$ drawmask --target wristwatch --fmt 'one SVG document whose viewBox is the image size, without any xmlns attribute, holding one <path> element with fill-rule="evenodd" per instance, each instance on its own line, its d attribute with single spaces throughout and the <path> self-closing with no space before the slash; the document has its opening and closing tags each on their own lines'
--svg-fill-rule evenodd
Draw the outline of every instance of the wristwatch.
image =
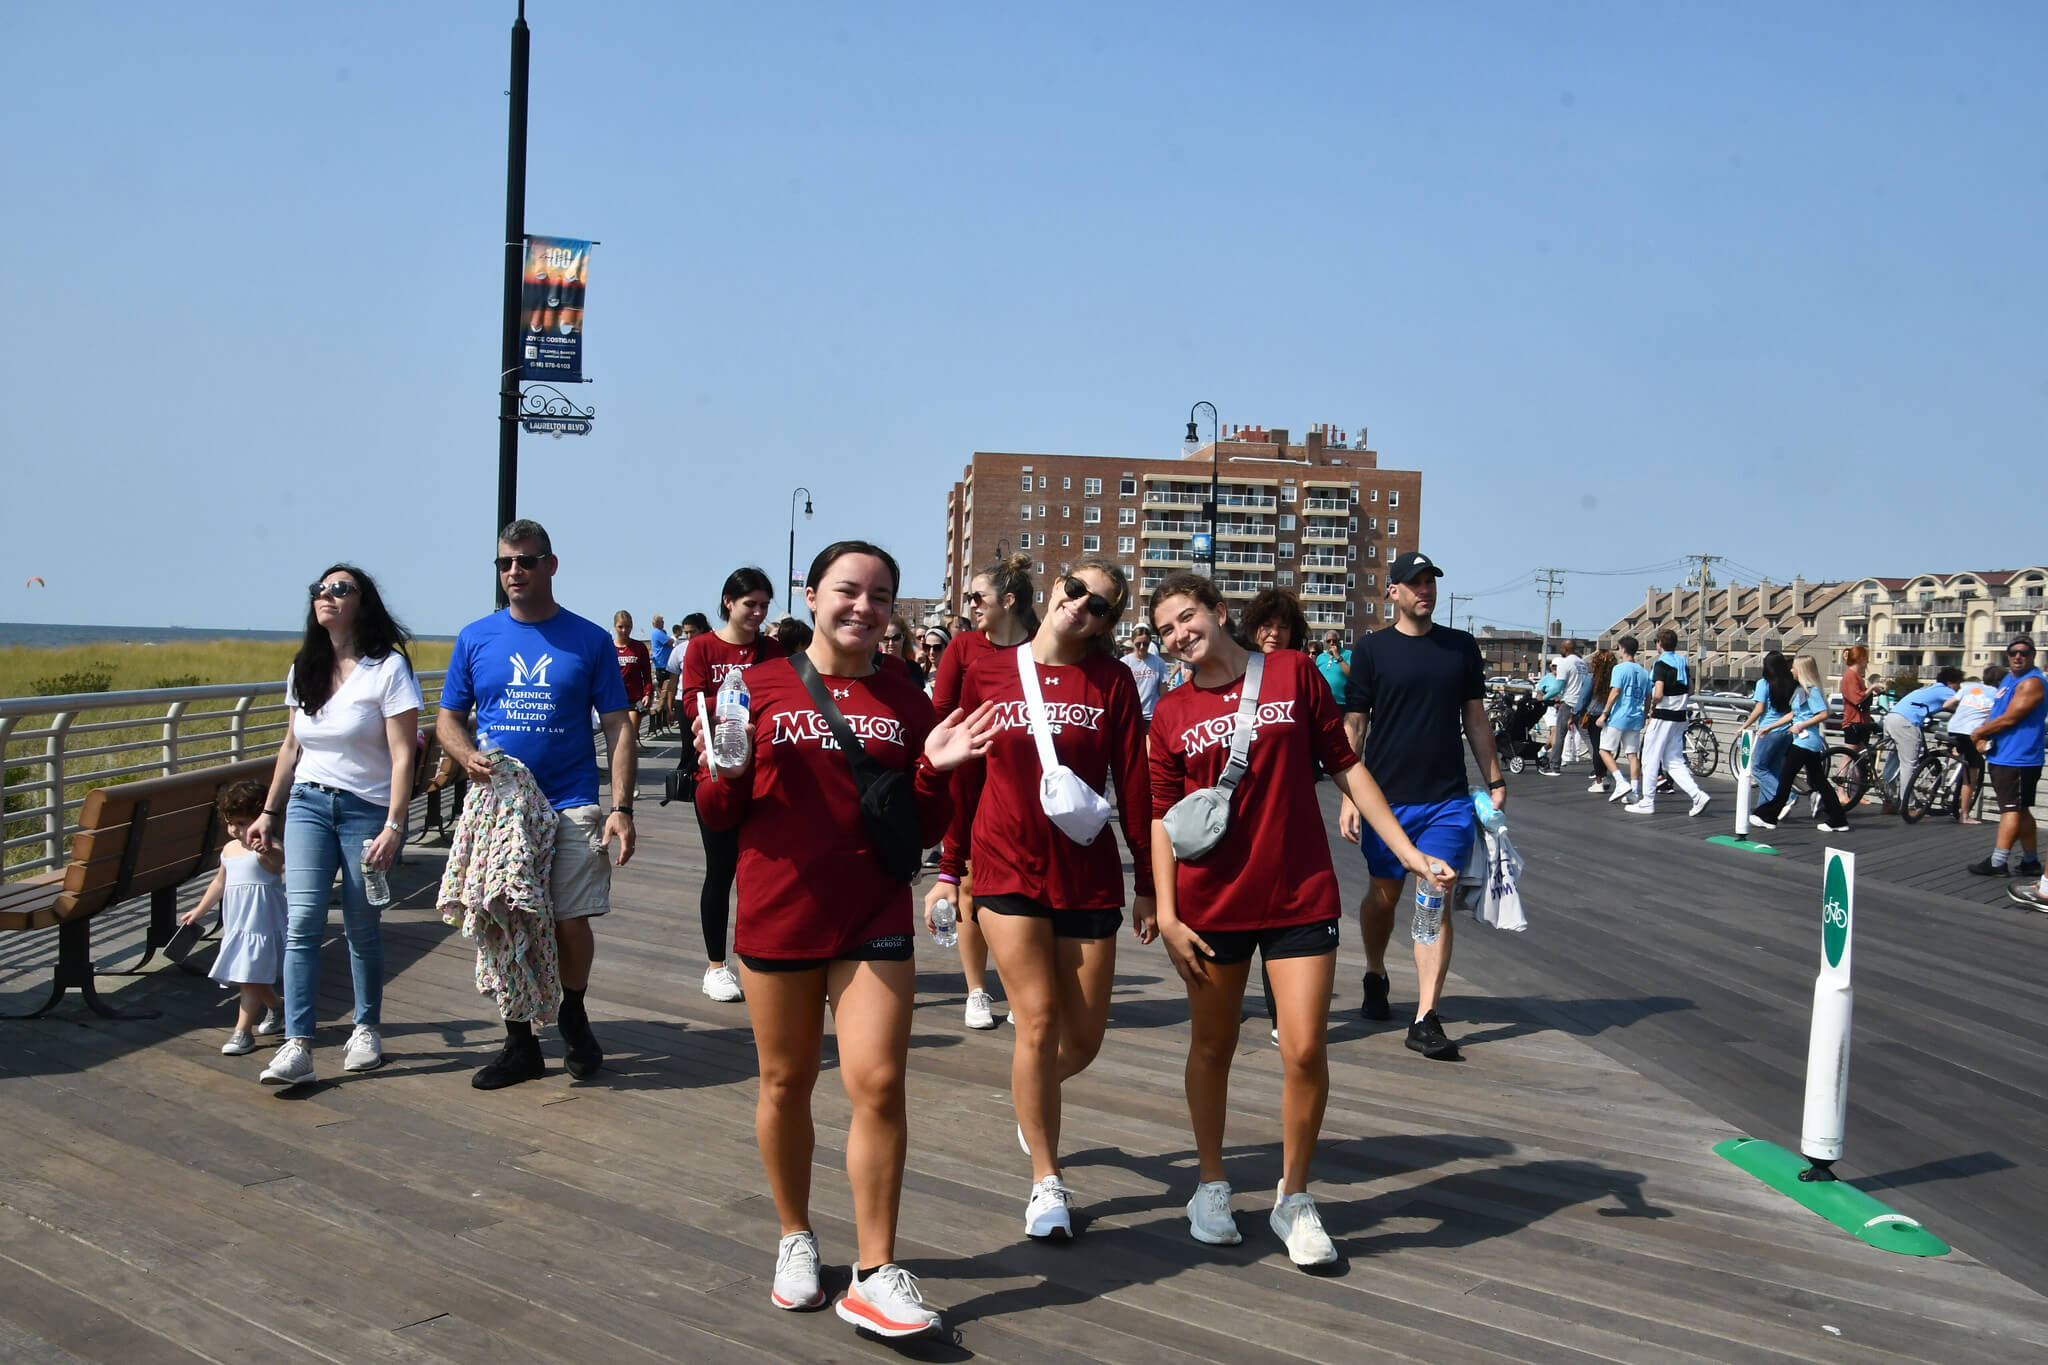
<svg viewBox="0 0 2048 1365">
<path fill-rule="evenodd" d="M 612 809 L 612 813 L 623 813 L 632 816 L 634 812 L 633 806 L 629 805 L 615 805 Z"/>
<path fill-rule="evenodd" d="M 384 823 L 384 828 L 396 832 L 403 834 L 403 827 L 397 823 L 387 819 Z"/>
<path fill-rule="evenodd" d="M 1505 780 L 1496 780 L 1488 783 L 1488 790 L 1505 789 L 1506 785 Z"/>
</svg>

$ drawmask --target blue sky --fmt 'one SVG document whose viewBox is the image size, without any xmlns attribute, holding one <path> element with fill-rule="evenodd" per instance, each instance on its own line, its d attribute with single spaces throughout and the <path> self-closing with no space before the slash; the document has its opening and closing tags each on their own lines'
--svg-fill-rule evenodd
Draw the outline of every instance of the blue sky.
<svg viewBox="0 0 2048 1365">
<path fill-rule="evenodd" d="M 535 1 L 529 230 L 598 238 L 586 321 L 597 435 L 523 442 L 521 510 L 548 523 L 563 559 L 559 596 L 587 616 L 710 609 L 730 567 L 757 561 L 780 577 L 794 485 L 816 494 L 797 553 L 856 534 L 894 547 L 914 593 L 939 585 L 945 492 L 973 449 L 1175 454 L 1189 404 L 1211 398 L 1228 424 L 1367 426 L 1385 465 L 1424 470 L 1424 542 L 1483 619 L 1535 625 L 1534 567 L 1647 573 L 1570 574 L 1557 610 L 1571 628 L 1598 629 L 1692 550 L 1727 555 L 1739 578 L 1890 574 L 2041 562 L 2048 294 L 2039 235 L 2048 217 L 2048 9 L 2040 6 L 677 5 Z M 289 628 L 303 615 L 303 585 L 331 559 L 360 560 L 416 629 L 445 633 L 489 607 L 509 4 L 73 4 L 12 9 L 5 85 L 13 326 L 0 332 L 9 387 L 0 619 Z"/>
</svg>

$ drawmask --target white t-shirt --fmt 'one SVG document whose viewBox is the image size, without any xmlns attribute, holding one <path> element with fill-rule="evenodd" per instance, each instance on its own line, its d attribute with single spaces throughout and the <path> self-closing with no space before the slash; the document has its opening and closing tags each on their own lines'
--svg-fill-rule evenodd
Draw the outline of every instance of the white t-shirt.
<svg viewBox="0 0 2048 1365">
<path fill-rule="evenodd" d="M 1577 655 L 1559 655 L 1555 661 L 1554 672 L 1564 687 L 1560 700 L 1569 707 L 1576 708 L 1586 700 L 1591 684 L 1591 667 L 1583 658 Z"/>
<path fill-rule="evenodd" d="M 1121 660 L 1134 676 L 1140 698 L 1142 713 L 1147 721 L 1151 719 L 1168 671 L 1168 664 L 1155 652 L 1149 652 L 1143 657 L 1128 652 Z"/>
<path fill-rule="evenodd" d="M 339 788 L 375 805 L 388 806 L 391 793 L 392 764 L 384 727 L 386 718 L 423 707 L 423 697 L 416 678 L 403 656 L 395 651 L 381 660 L 362 659 L 315 717 L 301 710 L 294 713 L 294 734 L 302 750 L 293 779 Z M 297 707 L 295 690 L 288 675 L 286 685 L 287 704 Z"/>
<path fill-rule="evenodd" d="M 1998 690 L 1978 680 L 1963 683 L 1957 690 L 1957 706 L 1946 727 L 1949 735 L 1956 736 L 1972 734 L 1989 716 Z"/>
</svg>

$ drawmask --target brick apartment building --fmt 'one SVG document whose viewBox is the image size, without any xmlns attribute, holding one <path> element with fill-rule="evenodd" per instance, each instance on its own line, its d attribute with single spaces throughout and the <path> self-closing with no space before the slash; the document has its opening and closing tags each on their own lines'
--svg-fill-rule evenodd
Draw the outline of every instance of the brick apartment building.
<svg viewBox="0 0 2048 1365">
<path fill-rule="evenodd" d="M 1005 553 L 1026 549 L 1033 557 L 1034 592 L 1039 603 L 1070 564 L 1098 555 L 1121 563 L 1143 599 L 1168 572 L 1195 567 L 1194 536 L 1204 530 L 1213 461 L 1219 500 L 1213 577 L 1235 611 L 1267 587 L 1286 587 L 1298 594 L 1312 630 L 1337 629 L 1348 640 L 1386 623 L 1384 568 L 1402 551 L 1418 547 L 1421 472 L 1380 468 L 1361 431 L 1355 441 L 1325 423 L 1292 444 L 1287 429 L 1235 428 L 1179 458 L 1129 459 L 1105 456 L 977 452 L 948 494 L 943 598 L 960 615 L 973 574 Z M 1143 613 L 1134 608 L 1120 624 L 1125 635 Z"/>
</svg>

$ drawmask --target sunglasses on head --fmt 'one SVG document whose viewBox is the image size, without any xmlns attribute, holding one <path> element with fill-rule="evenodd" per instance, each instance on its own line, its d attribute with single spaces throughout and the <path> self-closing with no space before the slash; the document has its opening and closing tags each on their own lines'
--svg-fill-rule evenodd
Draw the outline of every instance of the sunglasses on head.
<svg viewBox="0 0 2048 1365">
<path fill-rule="evenodd" d="M 1114 605 L 1100 594 L 1092 593 L 1084 581 L 1070 575 L 1064 579 L 1064 593 L 1070 599 L 1087 598 L 1086 609 L 1095 618 L 1107 618 L 1114 611 Z"/>
<path fill-rule="evenodd" d="M 359 585 L 345 580 L 334 581 L 309 585 L 309 593 L 311 598 L 316 601 L 322 597 L 327 596 L 339 601 L 361 591 Z"/>
<path fill-rule="evenodd" d="M 522 553 L 513 555 L 503 555 L 496 557 L 494 561 L 497 571 L 501 573 L 508 572 L 515 563 L 522 569 L 532 570 L 539 566 L 548 556 L 542 554 Z"/>
</svg>

